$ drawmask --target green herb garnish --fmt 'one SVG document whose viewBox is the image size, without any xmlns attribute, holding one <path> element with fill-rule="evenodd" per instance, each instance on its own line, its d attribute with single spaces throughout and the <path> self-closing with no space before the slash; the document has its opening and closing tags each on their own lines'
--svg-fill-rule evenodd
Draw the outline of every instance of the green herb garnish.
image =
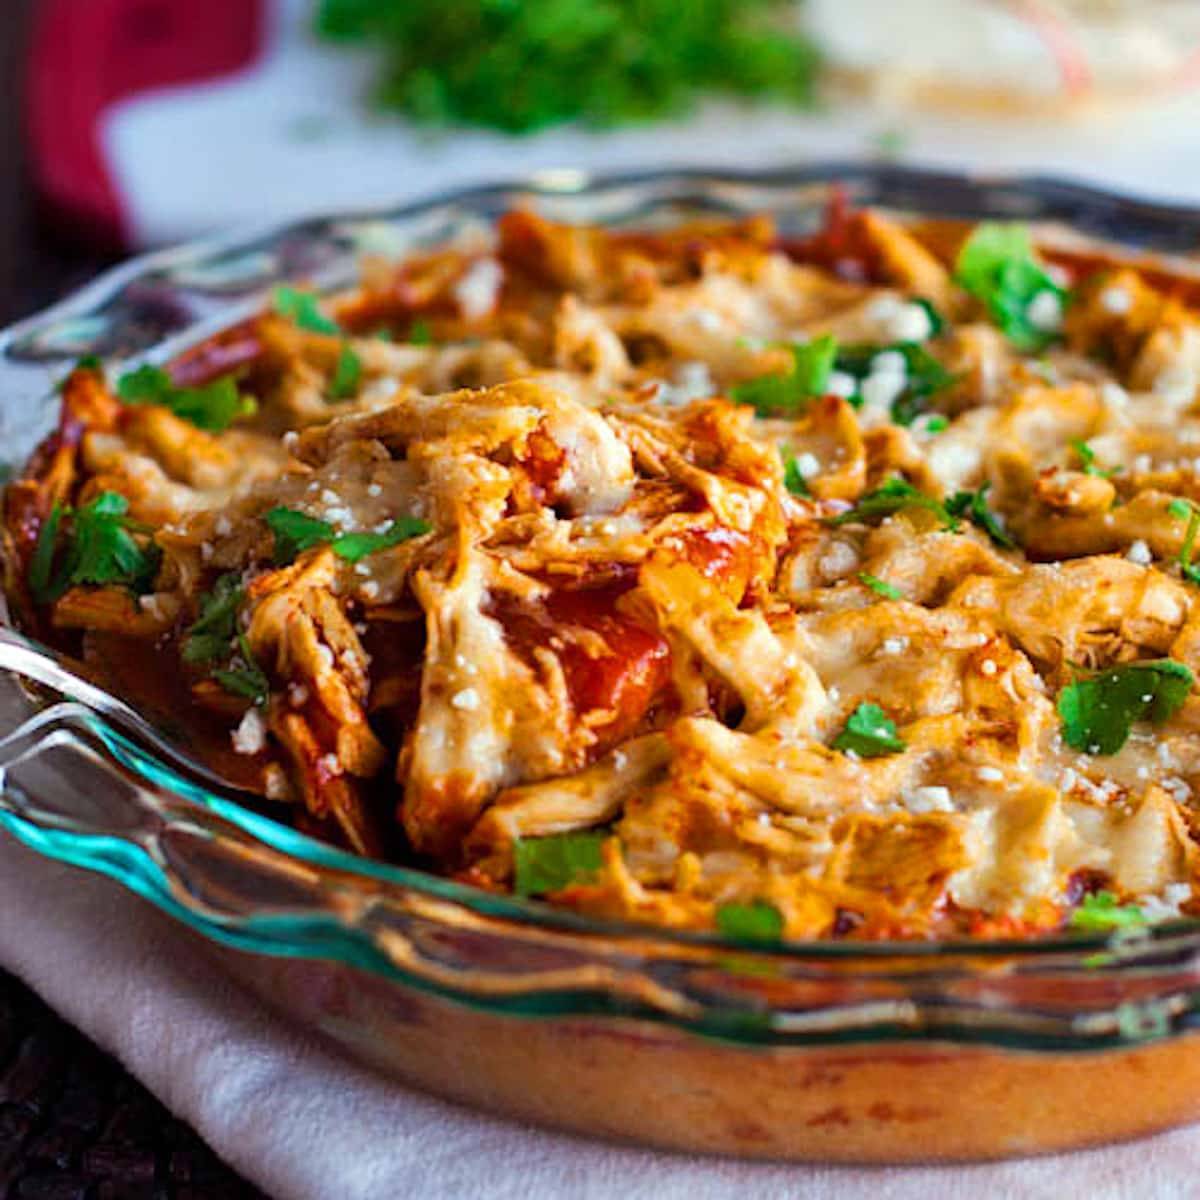
<svg viewBox="0 0 1200 1200">
<path fill-rule="evenodd" d="M 927 421 L 924 426 L 925 432 L 932 434 L 936 434 L 944 431 L 949 425 L 949 420 L 944 414 L 933 414 Z"/>
<path fill-rule="evenodd" d="M 514 842 L 514 892 L 521 896 L 536 896 L 559 891 L 573 884 L 591 881 L 602 867 L 602 847 L 609 834 L 602 832 L 560 834 L 529 839 L 519 838 Z"/>
<path fill-rule="evenodd" d="M 1086 678 L 1077 679 L 1062 690 L 1057 703 L 1063 738 L 1072 749 L 1094 755 L 1112 755 L 1124 745 L 1135 721 L 1146 720 L 1158 725 L 1167 720 L 1184 704 L 1194 683 L 1192 671 L 1180 661 L 1166 659 L 1122 665 Z"/>
<path fill-rule="evenodd" d="M 176 387 L 167 371 L 147 364 L 124 374 L 118 379 L 117 394 L 126 404 L 152 404 L 166 407 L 177 416 L 204 430 L 215 433 L 222 432 L 237 418 L 252 415 L 257 407 L 254 399 L 240 395 L 235 379 L 228 375 L 202 387 Z"/>
<path fill-rule="evenodd" d="M 947 508 L 943 501 L 922 492 L 900 477 L 889 479 L 885 484 L 860 498 L 853 508 L 834 517 L 826 518 L 826 523 L 832 526 L 838 526 L 850 523 L 870 523 L 909 508 L 923 508 L 935 514 L 945 529 L 956 530 L 959 526 L 958 520 Z"/>
<path fill-rule="evenodd" d="M 276 506 L 263 517 L 275 536 L 275 564 L 281 566 L 292 562 L 299 554 L 317 545 L 329 544 L 337 555 L 347 561 L 353 562 L 381 550 L 428 532 L 431 527 L 427 522 L 411 517 L 396 518 L 383 532 L 363 532 L 338 534 L 331 524 L 298 511 Z"/>
<path fill-rule="evenodd" d="M 1015 549 L 1017 544 L 1005 529 L 999 517 L 987 506 L 986 495 L 990 488 L 990 483 L 985 483 L 976 491 L 961 491 L 946 500 L 946 508 L 953 516 L 965 516 L 974 524 L 983 530 L 995 544 L 1005 549 Z"/>
<path fill-rule="evenodd" d="M 278 315 L 292 321 L 298 328 L 311 332 L 332 335 L 336 335 L 342 332 L 338 324 L 329 317 L 321 310 L 318 298 L 312 293 L 288 286 L 280 286 L 275 289 L 273 296 L 275 310 Z"/>
<path fill-rule="evenodd" d="M 237 610 L 244 596 L 240 575 L 234 571 L 219 577 L 210 592 L 201 597 L 199 615 L 187 632 L 182 648 L 182 658 L 189 663 L 207 662 L 227 656 L 237 633 Z"/>
<path fill-rule="evenodd" d="M 897 600 L 902 598 L 902 593 L 893 585 L 868 572 L 863 571 L 858 573 L 858 580 L 881 597 L 891 600 Z"/>
<path fill-rule="evenodd" d="M 800 470 L 795 455 L 781 448 L 780 451 L 784 466 L 784 485 L 791 494 L 809 499 L 812 494 L 806 479 Z"/>
<path fill-rule="evenodd" d="M 876 704 L 861 702 L 850 716 L 845 727 L 832 743 L 834 749 L 844 752 L 852 752 L 862 758 L 871 758 L 899 752 L 906 748 L 906 743 L 897 735 L 895 723 Z"/>
<path fill-rule="evenodd" d="M 801 414 L 811 399 L 824 394 L 837 356 L 837 342 L 832 336 L 826 335 L 809 342 L 790 345 L 794 365 L 788 374 L 764 376 L 738 385 L 732 389 L 732 398 L 738 403 L 752 406 L 760 417 L 793 417 Z"/>
<path fill-rule="evenodd" d="M 257 706 L 264 706 L 269 696 L 269 680 L 255 659 L 244 634 L 239 634 L 237 640 L 238 651 L 230 668 L 213 670 L 212 676 L 226 691 L 249 699 Z"/>
<path fill-rule="evenodd" d="M 480 125 L 523 134 L 572 120 L 605 127 L 687 114 L 701 95 L 714 91 L 809 106 L 813 101 L 819 53 L 797 29 L 781 0 L 705 0 L 703 4 L 658 0 L 411 0 L 399 4 L 361 0 L 321 0 L 315 17 L 318 35 L 340 42 L 366 42 L 381 50 L 382 72 L 373 93 L 374 103 L 425 124 Z"/>
<path fill-rule="evenodd" d="M 1096 453 L 1084 440 L 1071 440 L 1070 446 L 1079 459 L 1083 472 L 1090 476 L 1109 479 L 1115 474 L 1119 472 L 1120 468 L 1104 469 L 1096 466 Z"/>
<path fill-rule="evenodd" d="M 1193 563 L 1195 544 L 1200 528 L 1200 508 L 1191 502 L 1183 499 L 1177 499 L 1172 501 L 1168 507 L 1169 514 L 1180 519 L 1186 519 L 1188 523 L 1177 559 L 1181 572 L 1185 578 L 1194 583 L 1200 584 L 1200 567 Z"/>
<path fill-rule="evenodd" d="M 937 359 L 920 345 L 912 341 L 887 345 L 857 345 L 843 348 L 837 355 L 836 368 L 861 381 L 870 374 L 874 360 L 882 353 L 896 353 L 904 358 L 906 369 L 906 387 L 891 404 L 891 418 L 897 423 L 908 427 L 917 416 L 927 411 L 930 398 L 955 383 L 958 377 L 948 371 Z"/>
<path fill-rule="evenodd" d="M 431 327 L 428 322 L 422 319 L 417 319 L 412 322 L 409 328 L 406 340 L 409 344 L 418 346 L 431 345 L 433 340 Z"/>
<path fill-rule="evenodd" d="M 30 587 L 39 603 L 53 603 L 71 587 L 86 584 L 124 586 L 139 594 L 149 591 L 159 567 L 161 552 L 152 541 L 143 546 L 133 534 L 148 532 L 147 528 L 126 518 L 130 502 L 122 494 L 104 491 L 79 510 L 55 507 L 40 532 L 30 565 Z M 64 544 L 60 545 L 59 535 L 64 519 L 70 524 Z"/>
<path fill-rule="evenodd" d="M 1080 930 L 1098 931 L 1146 924 L 1146 919 L 1140 908 L 1134 905 L 1120 905 L 1115 895 L 1107 890 L 1085 896 L 1071 914 L 1069 927 Z"/>
<path fill-rule="evenodd" d="M 362 360 L 348 343 L 344 343 L 340 351 L 330 388 L 330 394 L 333 399 L 345 399 L 357 395 L 362 375 Z"/>
<path fill-rule="evenodd" d="M 1061 305 L 1066 302 L 1067 292 L 1053 281 L 1036 257 L 1028 230 L 1020 225 L 985 222 L 977 226 L 961 249 L 956 266 L 956 279 L 961 286 L 984 304 L 994 322 L 1018 349 L 1028 352 L 1040 351 L 1057 336 L 1055 332 L 1038 326 L 1030 318 L 1030 306 L 1041 293 L 1050 293 Z"/>
<path fill-rule="evenodd" d="M 766 901 L 758 900 L 749 903 L 727 903 L 718 905 L 715 910 L 715 920 L 718 931 L 726 938 L 744 942 L 774 943 L 781 939 L 784 927 L 783 916 L 774 905 Z"/>
</svg>

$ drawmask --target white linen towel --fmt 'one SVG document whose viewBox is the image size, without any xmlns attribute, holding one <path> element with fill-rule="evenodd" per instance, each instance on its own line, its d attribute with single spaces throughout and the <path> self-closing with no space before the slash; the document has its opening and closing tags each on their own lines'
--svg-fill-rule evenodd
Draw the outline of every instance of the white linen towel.
<svg viewBox="0 0 1200 1200">
<path fill-rule="evenodd" d="M 333 1047 L 274 1016 L 195 952 L 169 919 L 107 880 L 42 860 L 0 833 L 0 961 L 127 1067 L 174 1112 L 191 1123 L 225 1160 L 277 1200 L 397 1200 L 404 1197 L 515 1200 L 560 1200 L 652 1197 L 657 1200 L 916 1200 L 995 1197 L 1106 1200 L 1166 1200 L 1195 1196 L 1200 1188 L 1200 1127 L 1099 1151 L 989 1165 L 882 1169 L 746 1163 L 652 1152 L 524 1127 L 461 1108 L 406 1089 L 345 1059 Z"/>
</svg>

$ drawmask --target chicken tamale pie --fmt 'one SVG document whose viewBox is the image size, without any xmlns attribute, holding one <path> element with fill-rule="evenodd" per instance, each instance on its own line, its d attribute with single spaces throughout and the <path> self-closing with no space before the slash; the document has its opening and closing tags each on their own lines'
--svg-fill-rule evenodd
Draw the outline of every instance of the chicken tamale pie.
<svg viewBox="0 0 1200 1200">
<path fill-rule="evenodd" d="M 267 311 L 159 367 L 81 362 L 61 384 L 61 421 L 4 495 L 6 588 L 19 624 L 168 729 L 195 754 L 306 831 L 349 848 L 585 913 L 755 940 L 1023 937 L 1134 926 L 1200 911 L 1194 895 L 1200 821 L 1200 320 L 1188 287 L 1121 255 L 1053 249 L 1020 225 L 924 223 L 837 208 L 814 237 L 785 240 L 765 218 L 631 233 L 560 225 L 520 210 L 501 219 L 494 237 L 396 262 L 367 261 L 356 289 L 330 298 L 281 287 Z"/>
</svg>

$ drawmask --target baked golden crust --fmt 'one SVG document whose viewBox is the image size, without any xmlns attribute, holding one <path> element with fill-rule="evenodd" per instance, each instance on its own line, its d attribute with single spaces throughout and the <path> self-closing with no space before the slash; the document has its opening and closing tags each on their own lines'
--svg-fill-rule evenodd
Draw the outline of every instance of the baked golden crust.
<svg viewBox="0 0 1200 1200">
<path fill-rule="evenodd" d="M 367 264 L 360 289 L 297 318 L 296 299 L 174 365 L 174 382 L 148 399 L 85 365 L 65 382 L 61 426 L 5 496 L 6 584 L 21 617 L 137 700 L 148 694 L 133 656 L 113 651 L 132 638 L 178 657 L 186 688 L 167 703 L 196 733 L 219 729 L 223 753 L 266 796 L 291 803 L 301 825 L 371 855 L 409 853 L 491 889 L 511 888 L 524 846 L 585 830 L 607 834 L 588 869 L 526 889 L 584 911 L 708 929 L 732 909 L 772 914 L 791 938 L 1026 934 L 1060 927 L 1090 892 L 1139 905 L 1139 918 L 1173 914 L 1192 902 L 1198 698 L 1188 688 L 1163 710 L 1151 694 L 1112 753 L 1079 746 L 1062 698 L 1089 672 L 1168 661 L 1176 682 L 1200 668 L 1190 500 L 1200 500 L 1200 324 L 1186 302 L 1131 266 L 1079 261 L 1059 334 L 1061 292 L 1035 294 L 1045 337 L 1035 350 L 997 328 L 938 238 L 877 213 L 837 214 L 818 238 L 788 245 L 763 220 L 634 235 L 568 228 L 517 212 L 501 220 L 496 245 L 446 249 L 399 265 Z M 103 579 L 70 559 L 88 503 L 115 494 L 128 503 L 121 526 L 147 570 Z M 204 384 L 237 351 L 240 390 L 255 397 L 223 429 L 197 427 L 178 391 Z M 806 391 L 807 355 L 837 344 L 835 368 Z M 307 522 L 299 541 L 279 524 L 280 511 Z"/>
</svg>

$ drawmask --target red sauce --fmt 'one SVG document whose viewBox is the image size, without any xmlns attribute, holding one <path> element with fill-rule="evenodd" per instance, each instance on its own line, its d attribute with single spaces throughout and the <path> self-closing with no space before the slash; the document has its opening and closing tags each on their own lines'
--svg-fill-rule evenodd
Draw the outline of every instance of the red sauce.
<svg viewBox="0 0 1200 1200">
<path fill-rule="evenodd" d="M 628 586 L 612 584 L 599 587 L 558 590 L 540 605 L 522 605 L 501 601 L 494 614 L 504 627 L 508 640 L 520 652 L 529 656 L 536 647 L 549 648 L 561 662 L 572 707 L 579 715 L 596 709 L 611 710 L 612 716 L 594 730 L 598 737 L 595 754 L 629 736 L 642 721 L 670 678 L 670 647 L 660 635 L 618 612 L 615 604 Z M 563 636 L 567 626 L 597 634 L 604 641 L 604 651 L 594 656 L 578 643 Z"/>
</svg>

